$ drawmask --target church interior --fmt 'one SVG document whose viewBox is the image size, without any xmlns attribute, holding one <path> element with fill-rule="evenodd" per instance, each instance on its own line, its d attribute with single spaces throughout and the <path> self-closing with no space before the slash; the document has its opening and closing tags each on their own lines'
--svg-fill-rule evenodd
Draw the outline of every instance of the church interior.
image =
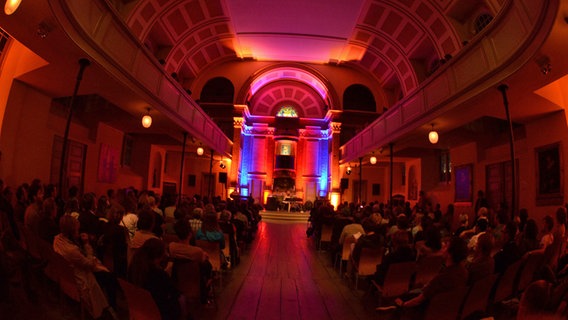
<svg viewBox="0 0 568 320">
<path fill-rule="evenodd" d="M 336 205 L 343 202 L 387 202 L 397 195 L 415 204 L 420 190 L 444 207 L 450 203 L 470 208 L 477 190 L 484 190 L 493 207 L 526 208 L 538 215 L 565 201 L 562 155 L 566 147 L 564 35 L 567 27 L 564 1 L 426 1 L 286 2 L 271 1 L 250 5 L 240 1 L 137 1 L 116 0 L 100 2 L 24 1 L 15 13 L 0 15 L 2 34 L 1 104 L 2 122 L 0 175 L 9 186 L 36 179 L 100 193 L 112 186 L 126 186 L 188 196 L 196 194 L 225 198 L 232 193 L 251 198 L 263 205 L 288 198 L 305 200 L 326 199 Z M 552 153 L 560 168 L 554 172 L 555 186 L 546 191 L 541 156 Z M 145 129 L 140 120 L 150 114 L 152 125 Z M 73 110 L 68 132 L 65 128 L 71 102 Z M 431 130 L 438 138 L 436 144 L 427 140 Z M 87 59 L 90 65 L 82 67 L 79 60 Z M 67 155 L 60 155 L 64 139 Z M 61 157 L 68 157 L 61 172 Z"/>
<path fill-rule="evenodd" d="M 407 204 L 412 208 L 426 201 L 433 206 L 456 208 L 452 225 L 457 227 L 463 214 L 475 221 L 479 191 L 484 194 L 489 209 L 515 218 L 524 209 L 543 227 L 543 218 L 568 205 L 564 154 L 568 154 L 568 0 L 191 0 L 2 0 L 0 11 L 0 178 L 5 188 L 36 180 L 57 186 L 64 198 L 71 187 L 81 193 L 105 194 L 110 189 L 132 188 L 178 199 L 245 199 L 260 206 L 264 212 L 306 213 L 316 201 L 338 208 L 342 204 Z M 264 230 L 288 231 L 277 225 L 260 227 L 260 237 L 273 242 Z M 297 270 L 282 256 L 279 261 L 283 274 Z M 313 258 L 319 274 L 327 274 L 330 267 Z M 304 242 L 286 250 L 310 251 Z M 260 244 L 254 250 L 271 256 L 269 248 Z M 241 293 L 230 285 L 224 295 Z M 300 266 L 306 262 L 296 255 L 292 260 Z M 244 263 L 254 269 L 253 254 Z M 280 234 L 278 242 L 288 239 Z M 228 307 L 222 312 L 236 312 Z"/>
</svg>

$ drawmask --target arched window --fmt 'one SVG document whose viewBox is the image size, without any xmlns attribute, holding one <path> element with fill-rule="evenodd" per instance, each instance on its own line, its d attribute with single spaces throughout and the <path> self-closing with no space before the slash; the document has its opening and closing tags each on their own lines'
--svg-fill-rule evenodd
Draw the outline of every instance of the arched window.
<svg viewBox="0 0 568 320">
<path fill-rule="evenodd" d="M 278 117 L 298 117 L 298 114 L 296 110 L 293 106 L 287 105 L 282 107 L 279 110 L 276 115 Z"/>
<path fill-rule="evenodd" d="M 233 103 L 234 87 L 230 80 L 223 77 L 215 77 L 217 78 L 210 79 L 205 85 L 202 90 L 200 98 L 200 102 L 225 103 Z"/>
<path fill-rule="evenodd" d="M 376 112 L 376 105 L 374 97 L 372 93 L 366 86 L 359 84 L 353 84 L 346 89 L 343 96 L 343 110 L 354 110 L 361 111 Z"/>
</svg>

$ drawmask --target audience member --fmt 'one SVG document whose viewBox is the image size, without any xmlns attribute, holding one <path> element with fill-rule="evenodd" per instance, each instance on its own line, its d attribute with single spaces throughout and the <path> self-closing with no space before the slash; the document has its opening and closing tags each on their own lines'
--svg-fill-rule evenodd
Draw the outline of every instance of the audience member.
<svg viewBox="0 0 568 320">
<path fill-rule="evenodd" d="M 552 217 L 548 215 L 543 218 L 543 223 L 542 234 L 540 242 L 540 249 L 545 250 L 547 246 L 551 245 L 553 243 L 554 239 L 553 231 L 554 225 L 554 221 Z"/>
<path fill-rule="evenodd" d="M 208 259 L 208 257 L 204 250 L 198 247 L 191 245 L 189 241 L 191 233 L 189 224 L 184 218 L 175 223 L 174 228 L 179 241 L 169 243 L 168 249 L 171 259 L 187 259 L 198 262 L 200 266 L 200 281 L 201 303 L 206 304 L 207 302 L 208 294 L 210 289 L 208 285 L 212 276 L 212 266 Z"/>
<path fill-rule="evenodd" d="M 199 229 L 201 228 L 202 224 L 203 209 L 198 207 L 199 208 L 194 208 L 191 214 L 191 219 L 190 217 L 189 222 L 193 234 L 196 234 Z"/>
<path fill-rule="evenodd" d="M 494 273 L 495 267 L 495 262 L 492 256 L 491 256 L 493 248 L 493 236 L 489 233 L 484 233 L 480 235 L 476 243 L 476 247 L 473 253 L 471 261 L 466 264 L 469 274 L 468 285 L 472 285 L 476 282 Z"/>
<path fill-rule="evenodd" d="M 30 200 L 30 204 L 26 208 L 24 216 L 24 225 L 28 230 L 34 234 L 37 234 L 40 220 L 41 218 L 41 206 L 43 202 L 43 187 L 39 184 L 32 184 L 29 188 L 28 192 L 28 196 Z"/>
<path fill-rule="evenodd" d="M 424 232 L 424 240 L 416 242 L 415 246 L 417 254 L 417 261 L 424 257 L 433 256 L 439 256 L 443 254 L 442 247 L 442 240 L 441 233 L 439 229 L 433 225 L 430 225 Z"/>
<path fill-rule="evenodd" d="M 538 239 L 539 230 L 535 220 L 533 219 L 528 219 L 525 223 L 524 231 L 521 233 L 519 233 L 520 238 L 518 242 L 519 244 L 519 248 L 521 256 L 530 251 L 536 250 L 540 248 L 540 243 Z"/>
<path fill-rule="evenodd" d="M 555 239 L 557 238 L 561 239 L 565 239 L 566 237 L 566 229 L 567 215 L 567 211 L 566 207 L 559 207 L 556 212 L 555 219 L 556 220 L 554 225 L 553 232 L 552 232 Z"/>
<path fill-rule="evenodd" d="M 352 258 L 355 264 L 358 265 L 361 253 L 364 248 L 377 249 L 381 248 L 385 246 L 385 236 L 386 230 L 383 228 L 384 231 L 381 233 L 377 228 L 377 226 L 374 221 L 369 218 L 363 219 L 362 225 L 364 230 L 364 234 L 359 237 L 354 246 L 352 253 Z"/>
<path fill-rule="evenodd" d="M 229 243 L 230 261 L 233 266 L 240 264 L 240 258 L 238 250 L 238 247 L 236 239 L 236 228 L 231 221 L 231 213 L 227 210 L 223 210 L 220 215 L 219 224 L 221 231 L 228 236 Z"/>
<path fill-rule="evenodd" d="M 465 240 L 459 237 L 453 237 L 450 241 L 446 253 L 444 254 L 445 262 L 445 266 L 431 281 L 426 284 L 417 296 L 406 301 L 399 298 L 396 299 L 395 304 L 400 307 L 416 307 L 424 304 L 436 295 L 440 293 L 446 292 L 456 287 L 465 286 L 468 279 L 468 273 L 464 262 L 467 256 L 468 252 L 467 244 Z"/>
<path fill-rule="evenodd" d="M 481 235 L 485 234 L 489 226 L 489 223 L 487 218 L 483 216 L 480 216 L 476 222 L 476 224 L 473 230 L 473 234 L 469 240 L 468 245 L 469 250 L 473 250 L 476 248 L 478 239 Z M 463 236 L 467 234 L 466 231 L 459 236 Z"/>
<path fill-rule="evenodd" d="M 416 255 L 414 251 L 411 247 L 410 236 L 408 232 L 404 231 L 399 231 L 391 236 L 392 248 L 383 258 L 381 264 L 377 265 L 376 270 L 374 277 L 375 282 L 381 286 L 384 282 L 384 278 L 390 266 L 395 263 L 414 261 L 416 260 Z"/>
<path fill-rule="evenodd" d="M 214 212 L 210 212 L 205 214 L 201 228 L 197 231 L 196 236 L 196 240 L 205 240 L 215 242 L 219 242 L 220 248 L 221 250 L 225 247 L 224 236 L 220 228 L 217 218 L 217 214 Z"/>
<path fill-rule="evenodd" d="M 157 305 L 163 320 L 179 320 L 182 314 L 181 310 L 183 309 L 180 303 L 182 297 L 169 276 L 164 269 L 164 266 L 167 262 L 166 249 L 164 244 L 159 238 L 150 238 L 137 250 L 133 257 L 128 270 L 128 281 L 149 291 Z"/>
<path fill-rule="evenodd" d="M 76 278 L 82 300 L 91 314 L 95 319 L 101 317 L 104 310 L 109 308 L 109 304 L 114 305 L 117 286 L 116 281 L 108 271 L 110 271 L 93 255 L 93 251 L 90 247 L 89 240 L 86 234 L 80 236 L 79 232 L 80 228 L 80 221 L 69 215 L 65 215 L 60 218 L 60 227 L 61 233 L 55 237 L 53 245 L 54 250 L 70 263 Z M 107 295 L 106 297 L 100 287 L 105 287 Z"/>
<path fill-rule="evenodd" d="M 136 207 L 136 203 L 134 199 L 124 196 L 123 200 L 118 202 L 125 208 L 125 213 L 121 222 L 121 223 L 128 231 L 131 241 L 137 229 L 138 217 Z M 124 194 L 124 192 L 119 192 L 119 194 Z"/>
<path fill-rule="evenodd" d="M 54 198 L 51 197 L 44 200 L 42 205 L 41 216 L 38 227 L 38 234 L 39 238 L 52 244 L 54 239 L 56 235 L 60 233 L 59 227 L 56 221 L 57 210 L 57 206 Z"/>
<path fill-rule="evenodd" d="M 134 235 L 130 244 L 130 248 L 137 249 L 141 247 L 144 243 L 146 241 L 151 238 L 159 238 L 152 231 L 154 227 L 155 219 L 155 214 L 148 206 L 139 211 L 138 215 L 137 230 Z"/>
<path fill-rule="evenodd" d="M 529 217 L 528 210 L 525 208 L 521 208 L 519 211 L 518 219 L 517 224 L 518 222 L 519 232 L 524 232 L 524 229 Z"/>
<path fill-rule="evenodd" d="M 94 193 L 85 193 L 82 198 L 81 203 L 81 209 L 78 217 L 81 227 L 80 232 L 88 234 L 91 241 L 95 241 L 101 233 L 99 229 L 100 225 L 99 222 L 99 218 L 96 214 L 96 197 Z"/>
<path fill-rule="evenodd" d="M 496 253 L 494 257 L 495 267 L 495 273 L 503 274 L 508 267 L 508 266 L 515 262 L 521 258 L 521 252 L 515 240 L 517 232 L 517 224 L 513 221 L 509 221 L 505 227 L 504 240 L 504 244 L 501 250 Z"/>
<path fill-rule="evenodd" d="M 112 203 L 110 207 L 107 211 L 107 217 L 108 223 L 104 226 L 102 231 L 103 233 L 99 241 L 100 246 L 99 251 L 99 256 L 105 265 L 118 276 L 122 278 L 126 278 L 127 268 L 127 260 L 128 244 L 130 240 L 127 229 L 121 223 L 126 210 L 119 203 Z"/>
<path fill-rule="evenodd" d="M 344 241 L 347 237 L 352 236 L 357 234 L 359 236 L 365 233 L 363 227 L 360 222 L 360 219 L 356 217 L 353 221 L 352 223 L 345 225 L 340 235 L 338 242 L 340 247 L 342 246 Z"/>
<path fill-rule="evenodd" d="M 479 216 L 480 211 L 478 211 L 482 208 L 486 208 L 485 212 L 490 207 L 489 203 L 485 196 L 485 193 L 481 190 L 480 189 L 477 193 L 477 198 L 474 207 L 474 211 L 476 214 L 476 221 Z"/>
</svg>

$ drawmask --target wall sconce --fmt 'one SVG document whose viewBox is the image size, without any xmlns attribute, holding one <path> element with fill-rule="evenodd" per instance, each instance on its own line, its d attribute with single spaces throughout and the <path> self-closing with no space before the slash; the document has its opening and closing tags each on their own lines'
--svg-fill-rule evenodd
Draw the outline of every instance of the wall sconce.
<svg viewBox="0 0 568 320">
<path fill-rule="evenodd" d="M 142 126 L 145 128 L 149 128 L 152 124 L 152 118 L 150 114 L 150 107 L 146 108 L 147 112 L 142 118 Z"/>
<path fill-rule="evenodd" d="M 377 158 L 375 156 L 371 156 L 369 160 L 372 165 L 375 165 L 377 162 Z"/>
<path fill-rule="evenodd" d="M 438 142 L 439 138 L 437 131 L 434 130 L 434 124 L 432 124 L 432 130 L 429 132 L 428 137 L 429 140 L 431 144 L 436 144 Z"/>
<path fill-rule="evenodd" d="M 551 72 L 552 68 L 550 58 L 547 56 L 542 56 L 537 59 L 536 62 L 539 67 L 540 72 L 544 75 L 548 75 Z"/>
<path fill-rule="evenodd" d="M 23 0 L 6 0 L 5 4 L 4 11 L 6 15 L 10 15 L 12 14 L 17 10 L 20 5 L 22 1 Z"/>
<path fill-rule="evenodd" d="M 346 174 L 349 175 L 351 174 L 352 170 L 351 166 L 348 166 L 346 170 Z"/>
<path fill-rule="evenodd" d="M 198 147 L 196 151 L 196 152 L 198 156 L 202 156 L 204 152 L 204 149 L 202 147 Z"/>
<path fill-rule="evenodd" d="M 225 169 L 226 167 L 226 166 L 222 160 L 219 165 L 221 169 Z"/>
</svg>

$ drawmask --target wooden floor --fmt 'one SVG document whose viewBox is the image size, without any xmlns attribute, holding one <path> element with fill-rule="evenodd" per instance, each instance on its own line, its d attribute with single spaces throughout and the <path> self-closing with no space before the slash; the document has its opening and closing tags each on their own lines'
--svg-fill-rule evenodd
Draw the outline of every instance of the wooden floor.
<svg viewBox="0 0 568 320">
<path fill-rule="evenodd" d="M 241 264 L 224 275 L 224 286 L 218 293 L 218 309 L 209 308 L 193 311 L 196 319 L 308 319 L 312 320 L 337 319 L 366 319 L 377 318 L 372 301 L 362 298 L 364 291 L 353 289 L 346 280 L 341 280 L 337 271 L 332 266 L 330 254 L 324 251 L 316 251 L 313 239 L 306 237 L 306 222 L 262 221 L 254 241 L 243 255 Z"/>
<path fill-rule="evenodd" d="M 307 319 L 311 320 L 340 319 L 369 319 L 378 317 L 374 310 L 374 297 L 363 298 L 364 293 L 362 289 L 354 290 L 347 280 L 341 280 L 337 271 L 333 268 L 329 252 L 315 250 L 314 240 L 306 236 L 306 222 L 275 221 L 270 219 L 263 219 L 253 241 L 242 255 L 241 264 L 223 274 L 223 287 L 216 290 L 217 309 L 213 307 L 191 306 L 192 319 L 265 319 L 269 320 L 286 319 Z M 32 299 L 27 298 L 21 288 L 15 288 L 15 293 L 10 302 L 0 302 L 0 319 L 81 319 L 79 310 L 74 303 L 62 303 L 57 292 L 43 279 L 32 272 L 31 281 L 34 294 Z M 118 315 L 122 319 L 128 319 L 124 303 L 119 303 Z M 90 320 L 87 315 L 84 320 Z"/>
</svg>

